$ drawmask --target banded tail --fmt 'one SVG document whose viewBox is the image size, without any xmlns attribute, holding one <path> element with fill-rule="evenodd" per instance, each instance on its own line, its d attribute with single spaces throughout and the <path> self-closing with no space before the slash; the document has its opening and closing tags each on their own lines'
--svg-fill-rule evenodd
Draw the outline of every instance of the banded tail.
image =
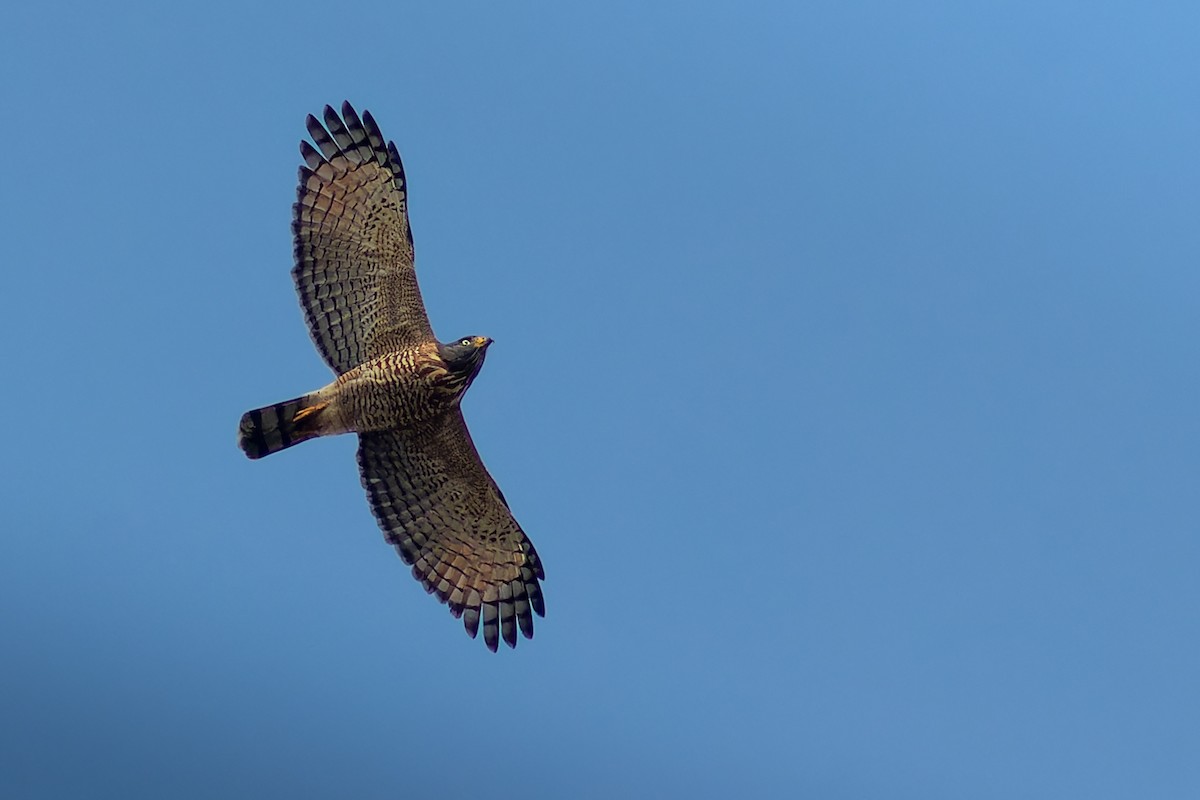
<svg viewBox="0 0 1200 800">
<path fill-rule="evenodd" d="M 313 394 L 300 397 L 246 412 L 242 417 L 239 426 L 238 445 L 250 459 L 258 459 L 321 435 L 317 422 L 321 412 L 329 403 L 318 401 Z"/>
</svg>

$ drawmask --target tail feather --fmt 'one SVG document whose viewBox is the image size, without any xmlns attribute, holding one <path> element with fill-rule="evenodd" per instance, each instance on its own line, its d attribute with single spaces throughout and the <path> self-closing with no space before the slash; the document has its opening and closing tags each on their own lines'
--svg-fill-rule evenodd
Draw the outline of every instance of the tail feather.
<svg viewBox="0 0 1200 800">
<path fill-rule="evenodd" d="M 238 445 L 250 459 L 258 459 L 320 435 L 317 420 L 327 403 L 317 401 L 313 394 L 301 397 L 246 412 L 242 417 L 239 426 Z"/>
</svg>

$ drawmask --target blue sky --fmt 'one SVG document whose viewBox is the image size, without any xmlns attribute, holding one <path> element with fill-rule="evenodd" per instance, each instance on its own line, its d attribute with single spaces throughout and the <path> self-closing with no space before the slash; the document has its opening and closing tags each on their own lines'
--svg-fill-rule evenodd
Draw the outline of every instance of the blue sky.
<svg viewBox="0 0 1200 800">
<path fill-rule="evenodd" d="M 1200 795 L 1200 544 L 1198 533 L 1200 194 L 1199 10 L 1191 3 L 720 3 L 258 5 L 29 4 L 7 11 L 0 47 L 7 166 L 1 179 L 6 437 L 0 457 L 0 795 L 15 797 L 597 797 L 1048 798 L 1191 797 Z M 323 385 L 330 377 L 308 339 L 290 281 L 290 213 L 304 115 L 345 99 L 371 110 L 406 159 L 419 274 L 434 327 L 443 340 L 478 332 L 497 340 L 464 405 L 478 447 L 545 561 L 547 613 L 533 641 L 492 656 L 419 587 L 377 531 L 357 480 L 353 437 L 309 443 L 259 463 L 241 457 L 234 430 L 242 411 Z"/>
</svg>

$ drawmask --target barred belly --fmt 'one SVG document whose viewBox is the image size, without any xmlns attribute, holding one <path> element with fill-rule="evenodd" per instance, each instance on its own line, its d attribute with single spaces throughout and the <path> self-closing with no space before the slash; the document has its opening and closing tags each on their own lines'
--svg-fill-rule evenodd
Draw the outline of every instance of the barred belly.
<svg viewBox="0 0 1200 800">
<path fill-rule="evenodd" d="M 426 346 L 388 354 L 369 361 L 337 378 L 333 404 L 347 429 L 359 432 L 379 431 L 408 427 L 438 415 L 451 407 L 457 398 L 457 394 L 447 380 L 448 374 L 443 361 L 434 349 Z"/>
</svg>

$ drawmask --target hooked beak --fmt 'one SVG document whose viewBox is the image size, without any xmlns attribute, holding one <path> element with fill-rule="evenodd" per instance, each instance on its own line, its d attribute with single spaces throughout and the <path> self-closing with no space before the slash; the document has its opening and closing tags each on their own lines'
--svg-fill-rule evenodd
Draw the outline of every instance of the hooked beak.
<svg viewBox="0 0 1200 800">
<path fill-rule="evenodd" d="M 474 345 L 478 348 L 485 348 L 491 344 L 494 340 L 488 337 L 481 336 L 477 336 L 474 340 Z"/>
</svg>

